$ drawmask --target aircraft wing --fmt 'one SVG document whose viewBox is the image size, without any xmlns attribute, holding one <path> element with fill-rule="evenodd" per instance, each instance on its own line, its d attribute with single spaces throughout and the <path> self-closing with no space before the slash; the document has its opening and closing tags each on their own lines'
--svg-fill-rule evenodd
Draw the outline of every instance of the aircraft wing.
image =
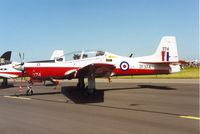
<svg viewBox="0 0 200 134">
<path fill-rule="evenodd" d="M 115 66 L 110 64 L 106 64 L 96 63 L 94 64 L 90 64 L 84 67 L 79 69 L 76 76 L 79 77 L 87 77 L 93 75 L 95 75 L 95 77 L 103 77 L 110 76 L 110 75 L 115 68 Z"/>
<path fill-rule="evenodd" d="M 115 67 L 114 65 L 108 64 L 97 63 L 93 63 L 78 69 L 74 69 L 67 72 L 65 76 L 65 78 L 70 79 L 75 78 L 86 77 L 86 78 L 92 75 L 94 75 L 96 77 L 106 77 L 110 76 Z"/>
<path fill-rule="evenodd" d="M 9 78 L 7 79 L 12 78 L 16 78 L 20 76 L 13 74 L 8 74 L 0 73 L 0 78 Z"/>
</svg>

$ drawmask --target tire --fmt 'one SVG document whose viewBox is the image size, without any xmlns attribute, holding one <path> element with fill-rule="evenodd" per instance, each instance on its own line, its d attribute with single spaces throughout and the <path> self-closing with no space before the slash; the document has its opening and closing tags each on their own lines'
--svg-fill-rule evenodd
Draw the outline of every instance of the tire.
<svg viewBox="0 0 200 134">
<path fill-rule="evenodd" d="M 86 90 L 87 94 L 91 95 L 95 94 L 95 90 L 97 89 L 88 89 L 88 85 L 86 88 Z"/>
<path fill-rule="evenodd" d="M 33 95 L 33 91 L 31 90 L 32 91 L 28 90 L 26 92 L 27 97 L 28 96 L 32 96 Z"/>
</svg>

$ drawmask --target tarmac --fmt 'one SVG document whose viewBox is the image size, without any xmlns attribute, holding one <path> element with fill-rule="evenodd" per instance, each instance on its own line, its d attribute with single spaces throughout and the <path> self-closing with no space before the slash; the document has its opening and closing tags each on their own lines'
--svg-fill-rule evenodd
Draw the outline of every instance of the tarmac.
<svg viewBox="0 0 200 134">
<path fill-rule="evenodd" d="M 7 88 L 0 88 L 0 134 L 42 134 L 46 133 L 51 134 L 119 134 L 199 134 L 199 123 L 200 119 L 199 110 L 199 79 L 112 79 L 112 83 L 108 83 L 107 79 L 96 79 L 97 91 L 94 95 L 89 96 L 76 89 L 76 84 L 77 80 L 67 81 L 62 81 L 59 87 L 56 89 L 49 83 L 45 86 L 41 83 L 35 83 L 33 87 L 34 95 L 30 96 L 26 96 L 25 93 L 27 88 L 25 83 L 23 83 L 23 90 L 21 95 L 19 91 L 19 81 L 15 81 L 14 85 Z"/>
</svg>

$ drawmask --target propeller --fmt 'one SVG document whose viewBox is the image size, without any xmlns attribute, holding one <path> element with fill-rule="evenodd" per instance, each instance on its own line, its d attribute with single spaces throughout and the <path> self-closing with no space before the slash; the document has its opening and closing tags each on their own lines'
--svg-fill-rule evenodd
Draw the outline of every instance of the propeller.
<svg viewBox="0 0 200 134">
<path fill-rule="evenodd" d="M 20 54 L 22 53 L 19 53 L 20 63 L 20 64 L 15 65 L 15 67 L 14 68 L 20 71 L 21 71 L 22 75 L 21 75 L 20 88 L 19 86 L 20 90 L 19 88 L 20 94 L 22 94 L 22 89 L 23 91 L 22 85 L 22 81 L 24 74 L 25 71 L 23 70 L 25 70 L 24 65 L 24 53 Z"/>
<path fill-rule="evenodd" d="M 21 65 L 24 65 L 24 53 L 21 54 L 20 52 L 19 54 Z"/>
<path fill-rule="evenodd" d="M 19 53 L 20 63 L 13 66 L 15 69 L 23 72 L 24 70 L 24 52 L 23 54 Z"/>
</svg>

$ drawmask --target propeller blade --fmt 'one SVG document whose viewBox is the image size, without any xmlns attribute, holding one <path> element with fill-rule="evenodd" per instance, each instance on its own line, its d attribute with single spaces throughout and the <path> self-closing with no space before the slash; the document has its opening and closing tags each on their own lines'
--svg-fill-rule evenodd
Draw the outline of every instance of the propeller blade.
<svg viewBox="0 0 200 134">
<path fill-rule="evenodd" d="M 23 74 L 25 70 L 24 63 L 25 65 L 24 60 L 24 56 L 25 58 L 24 53 L 19 53 L 20 63 L 18 64 L 13 65 L 13 69 L 14 68 L 17 70 L 22 71 Z"/>
<path fill-rule="evenodd" d="M 23 54 L 22 60 L 24 63 L 24 52 Z"/>
<path fill-rule="evenodd" d="M 20 60 L 21 62 L 21 53 L 19 53 Z"/>
</svg>

